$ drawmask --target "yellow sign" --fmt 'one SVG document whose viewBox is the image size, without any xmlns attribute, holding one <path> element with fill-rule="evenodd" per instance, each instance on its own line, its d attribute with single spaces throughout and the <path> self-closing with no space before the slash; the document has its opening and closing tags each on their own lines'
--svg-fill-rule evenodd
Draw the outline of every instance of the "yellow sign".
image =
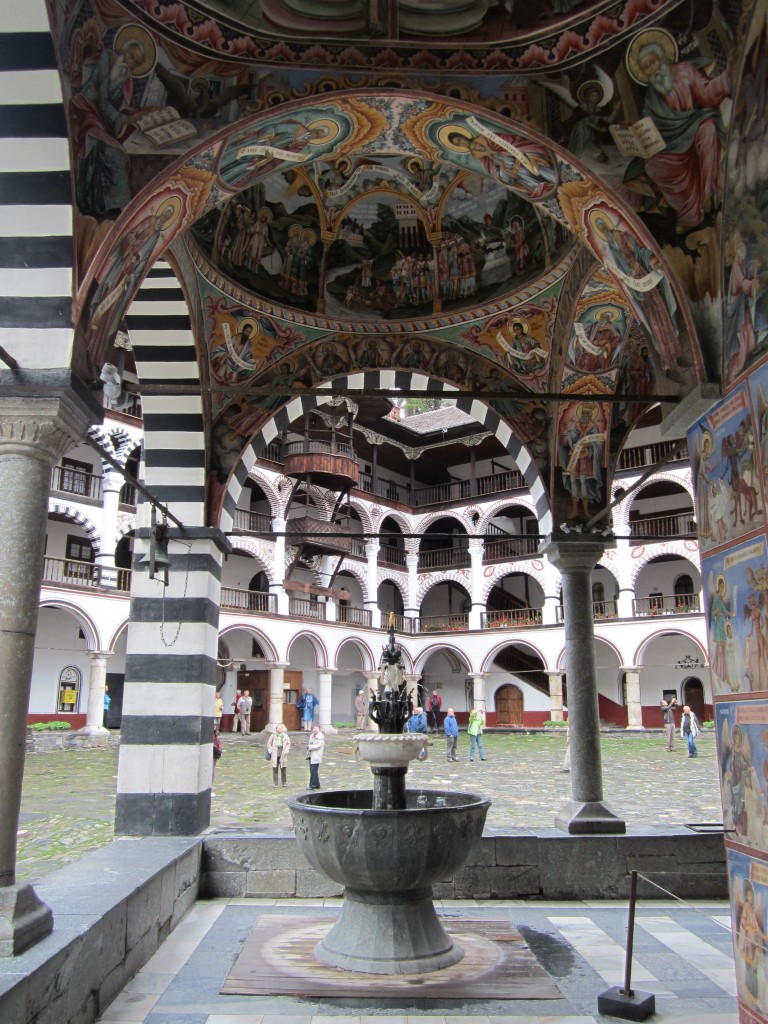
<svg viewBox="0 0 768 1024">
<path fill-rule="evenodd" d="M 77 700 L 77 690 L 71 689 L 61 691 L 60 702 L 63 704 L 76 704 Z"/>
</svg>

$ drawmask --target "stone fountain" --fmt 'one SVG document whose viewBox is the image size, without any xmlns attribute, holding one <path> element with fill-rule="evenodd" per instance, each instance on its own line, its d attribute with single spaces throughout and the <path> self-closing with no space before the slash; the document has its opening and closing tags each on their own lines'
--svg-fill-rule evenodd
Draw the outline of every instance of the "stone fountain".
<svg viewBox="0 0 768 1024">
<path fill-rule="evenodd" d="M 293 819 L 297 843 L 312 867 L 346 888 L 339 919 L 315 948 L 315 956 L 325 963 L 348 970 L 378 975 L 421 974 L 449 967 L 463 958 L 463 952 L 442 927 L 432 901 L 432 883 L 455 872 L 466 860 L 475 842 L 480 838 L 490 801 L 474 794 L 428 790 L 406 790 L 405 779 L 410 761 L 427 757 L 427 740 L 423 735 L 402 733 L 413 707 L 403 677 L 401 649 L 396 643 L 391 618 L 387 643 L 382 652 L 380 685 L 371 691 L 370 715 L 381 731 L 356 735 L 355 742 L 360 756 L 372 765 L 373 790 L 341 790 L 306 794 L 287 800 Z"/>
</svg>

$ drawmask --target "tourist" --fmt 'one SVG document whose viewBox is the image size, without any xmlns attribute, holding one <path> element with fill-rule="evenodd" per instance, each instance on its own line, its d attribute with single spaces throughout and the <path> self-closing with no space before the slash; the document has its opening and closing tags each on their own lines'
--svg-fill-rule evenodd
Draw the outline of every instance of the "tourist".
<svg viewBox="0 0 768 1024">
<path fill-rule="evenodd" d="M 436 690 L 434 690 L 429 702 L 430 717 L 433 731 L 438 732 L 440 721 L 440 715 L 442 704 L 441 698 Z"/>
<path fill-rule="evenodd" d="M 407 723 L 407 729 L 409 733 L 421 733 L 425 734 L 428 732 L 427 717 L 422 707 L 417 706 Z"/>
<path fill-rule="evenodd" d="M 453 708 L 449 706 L 444 722 L 444 730 L 446 737 L 446 755 L 448 761 L 458 761 L 457 752 L 459 731 Z"/>
<path fill-rule="evenodd" d="M 213 737 L 213 746 L 212 753 L 213 757 L 212 782 L 215 775 L 216 766 L 223 753 L 217 725 L 214 722 Z M 212 791 L 211 796 L 215 795 Z"/>
<path fill-rule="evenodd" d="M 314 725 L 312 729 L 310 737 L 308 741 L 306 758 L 309 760 L 309 767 L 310 771 L 309 780 L 309 789 L 321 789 L 319 777 L 319 767 L 323 760 L 324 736 L 318 725 Z"/>
<path fill-rule="evenodd" d="M 103 703 L 103 724 L 106 729 L 109 725 L 109 712 L 111 701 L 111 697 L 109 694 L 107 685 L 105 685 Z"/>
<path fill-rule="evenodd" d="M 231 730 L 234 734 L 238 730 L 239 718 L 238 705 L 243 692 L 237 689 L 234 701 L 232 702 L 233 712 L 233 716 Z"/>
<path fill-rule="evenodd" d="M 311 731 L 314 721 L 316 708 L 319 706 L 319 699 L 313 694 L 311 689 L 306 689 L 296 705 L 299 709 L 301 713 L 303 731 Z"/>
<path fill-rule="evenodd" d="M 278 788 L 278 771 L 284 788 L 287 784 L 287 759 L 291 744 L 290 737 L 283 723 L 277 725 L 274 732 L 269 738 L 267 745 L 267 752 L 270 756 L 271 765 L 273 773 L 273 786 Z"/>
<path fill-rule="evenodd" d="M 356 730 L 365 730 L 367 714 L 367 703 L 364 692 L 361 688 L 356 697 L 355 702 Z"/>
<path fill-rule="evenodd" d="M 686 740 L 688 748 L 688 757 L 696 757 L 698 753 L 695 742 L 695 738 L 700 734 L 700 726 L 696 715 L 691 710 L 686 704 L 683 708 L 683 713 L 681 721 L 681 736 Z"/>
<path fill-rule="evenodd" d="M 237 704 L 237 708 L 240 724 L 241 732 L 244 736 L 250 734 L 250 717 L 253 703 L 248 689 L 243 691 Z"/>
<path fill-rule="evenodd" d="M 221 721 L 223 714 L 224 703 L 219 691 L 217 691 L 215 697 L 214 720 L 214 726 L 217 733 L 220 731 Z"/>
<path fill-rule="evenodd" d="M 670 752 L 674 750 L 675 723 L 674 718 L 674 708 L 678 706 L 677 700 L 674 696 L 670 702 L 662 698 L 660 702 L 665 730 L 666 744 L 666 750 Z"/>
<path fill-rule="evenodd" d="M 483 729 L 485 724 L 485 716 L 484 711 L 480 708 L 475 708 L 470 712 L 468 727 L 468 733 L 470 737 L 470 754 L 469 759 L 471 763 L 474 759 L 475 746 L 477 746 L 477 750 L 479 758 L 482 762 L 486 760 L 484 756 L 482 738 Z"/>
</svg>

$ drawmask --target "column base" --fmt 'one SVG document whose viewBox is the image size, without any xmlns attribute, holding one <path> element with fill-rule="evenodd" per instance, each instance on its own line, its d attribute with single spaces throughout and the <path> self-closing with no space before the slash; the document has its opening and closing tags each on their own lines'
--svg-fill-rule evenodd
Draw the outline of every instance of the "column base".
<svg viewBox="0 0 768 1024">
<path fill-rule="evenodd" d="M 555 827 L 574 835 L 611 834 L 626 834 L 626 823 L 622 820 L 602 801 L 582 802 L 572 800 L 566 803 L 555 819 Z"/>
<path fill-rule="evenodd" d="M 29 882 L 0 888 L 0 957 L 8 957 L 17 956 L 53 932 L 53 915 L 51 909 L 39 899 Z"/>
<path fill-rule="evenodd" d="M 103 740 L 104 745 L 108 744 L 110 735 L 110 731 L 103 726 L 85 725 L 80 729 L 75 731 L 73 735 L 88 737 L 95 740 Z"/>
</svg>

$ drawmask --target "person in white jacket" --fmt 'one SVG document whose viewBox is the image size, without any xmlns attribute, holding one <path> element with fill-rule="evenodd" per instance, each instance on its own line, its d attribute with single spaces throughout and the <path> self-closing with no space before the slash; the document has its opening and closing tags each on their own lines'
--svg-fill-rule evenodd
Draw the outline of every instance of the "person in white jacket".
<svg viewBox="0 0 768 1024">
<path fill-rule="evenodd" d="M 324 736 L 319 726 L 314 725 L 308 743 L 306 756 L 309 761 L 310 774 L 309 781 L 309 789 L 321 789 L 319 777 L 319 767 L 323 760 Z"/>
<path fill-rule="evenodd" d="M 698 753 L 695 742 L 695 738 L 700 734 L 701 728 L 697 718 L 688 705 L 684 705 L 683 710 L 680 729 L 682 738 L 686 740 L 688 748 L 688 757 L 696 757 Z"/>
</svg>

